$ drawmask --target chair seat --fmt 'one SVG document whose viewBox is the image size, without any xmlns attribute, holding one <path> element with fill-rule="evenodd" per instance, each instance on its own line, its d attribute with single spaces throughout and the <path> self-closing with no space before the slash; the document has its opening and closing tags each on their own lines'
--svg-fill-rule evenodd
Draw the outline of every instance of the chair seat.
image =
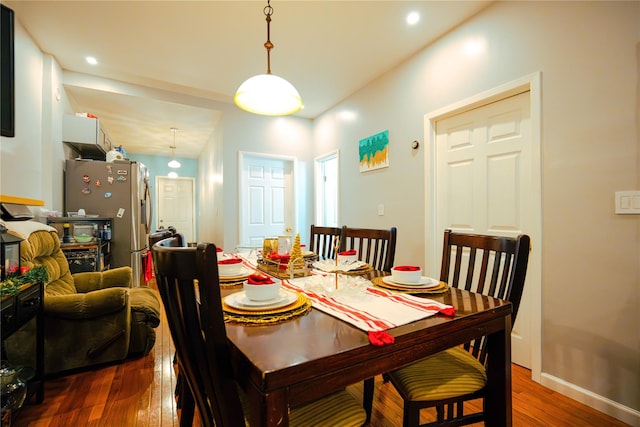
<svg viewBox="0 0 640 427">
<path fill-rule="evenodd" d="M 481 389 L 486 385 L 487 377 L 485 369 L 472 354 L 460 347 L 454 347 L 441 352 L 410 365 L 392 372 L 388 374 L 395 387 L 399 390 L 400 394 L 405 396 L 412 401 L 425 401 L 442 400 L 473 393 Z"/>
<path fill-rule="evenodd" d="M 365 423 L 367 415 L 361 404 L 350 394 L 344 390 L 332 394 L 307 404 L 295 407 L 291 410 L 289 424 L 293 427 L 360 427 Z M 246 415 L 252 410 L 249 404 L 247 397 L 239 386 L 238 391 L 243 409 Z M 245 419 L 245 425 L 250 426 L 249 422 Z"/>
<path fill-rule="evenodd" d="M 346 391 L 341 391 L 299 407 L 292 408 L 290 415 L 290 425 L 297 427 L 332 427 L 336 426 L 347 427 L 361 427 L 365 422 L 367 415 L 361 404 L 350 394 Z"/>
</svg>

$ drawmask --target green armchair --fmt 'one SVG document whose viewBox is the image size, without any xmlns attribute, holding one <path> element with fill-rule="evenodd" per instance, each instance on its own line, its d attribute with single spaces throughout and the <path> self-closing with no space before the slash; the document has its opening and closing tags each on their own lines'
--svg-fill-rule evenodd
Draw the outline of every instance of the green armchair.
<svg viewBox="0 0 640 427">
<path fill-rule="evenodd" d="M 44 289 L 45 361 L 45 373 L 50 374 L 95 365 L 124 360 L 128 357 L 145 355 L 153 348 L 155 341 L 155 327 L 159 326 L 160 308 L 156 291 L 147 287 L 131 288 L 132 271 L 130 267 L 122 267 L 102 272 L 70 273 L 67 261 L 60 247 L 60 240 L 54 228 L 33 221 L 5 223 L 9 231 L 26 239 L 21 244 L 21 265 L 31 268 L 36 265 L 45 265 L 50 279 Z M 13 364 L 34 366 L 35 340 L 35 323 L 31 322 L 3 342 L 9 361 Z"/>
</svg>

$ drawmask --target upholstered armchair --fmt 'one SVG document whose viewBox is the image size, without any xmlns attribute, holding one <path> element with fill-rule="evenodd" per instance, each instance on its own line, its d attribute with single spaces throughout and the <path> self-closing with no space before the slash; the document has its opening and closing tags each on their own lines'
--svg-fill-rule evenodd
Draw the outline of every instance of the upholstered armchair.
<svg viewBox="0 0 640 427">
<path fill-rule="evenodd" d="M 49 277 L 44 289 L 45 370 L 47 374 L 122 360 L 128 357 L 145 355 L 153 348 L 155 341 L 155 329 L 159 324 L 159 301 L 156 291 L 146 287 L 132 288 L 132 269 L 126 266 L 102 272 L 70 273 L 67 261 L 60 247 L 60 241 L 55 229 L 34 221 L 5 222 L 10 232 L 26 239 L 21 244 L 21 265 L 32 269 L 35 265 L 45 265 Z M 33 366 L 35 342 L 35 322 L 30 322 L 4 342 L 8 358 L 12 364 Z"/>
</svg>

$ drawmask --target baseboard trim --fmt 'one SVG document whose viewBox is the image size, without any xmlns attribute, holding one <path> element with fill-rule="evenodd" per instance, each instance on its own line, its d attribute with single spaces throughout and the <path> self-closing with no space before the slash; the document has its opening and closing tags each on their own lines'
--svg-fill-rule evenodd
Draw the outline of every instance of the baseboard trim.
<svg viewBox="0 0 640 427">
<path fill-rule="evenodd" d="M 640 411 L 628 407 L 573 384 L 551 375 L 542 373 L 540 383 L 546 387 L 591 407 L 597 410 L 613 417 L 634 427 L 640 427 Z"/>
</svg>

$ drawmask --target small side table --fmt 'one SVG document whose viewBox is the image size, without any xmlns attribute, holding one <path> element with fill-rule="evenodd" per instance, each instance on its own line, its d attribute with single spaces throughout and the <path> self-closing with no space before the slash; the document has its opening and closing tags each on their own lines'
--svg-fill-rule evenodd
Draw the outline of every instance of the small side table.
<svg viewBox="0 0 640 427">
<path fill-rule="evenodd" d="M 27 382 L 27 395 L 25 402 L 26 404 L 35 393 L 36 399 L 36 403 L 41 403 L 44 398 L 44 330 L 43 307 L 44 287 L 43 283 L 22 284 L 18 293 L 13 295 L 3 297 L 1 301 L 1 335 L 3 344 L 6 338 L 10 336 L 33 318 L 36 318 L 36 344 L 35 375 Z M 2 351 L 3 359 L 5 354 L 3 345 Z"/>
</svg>

